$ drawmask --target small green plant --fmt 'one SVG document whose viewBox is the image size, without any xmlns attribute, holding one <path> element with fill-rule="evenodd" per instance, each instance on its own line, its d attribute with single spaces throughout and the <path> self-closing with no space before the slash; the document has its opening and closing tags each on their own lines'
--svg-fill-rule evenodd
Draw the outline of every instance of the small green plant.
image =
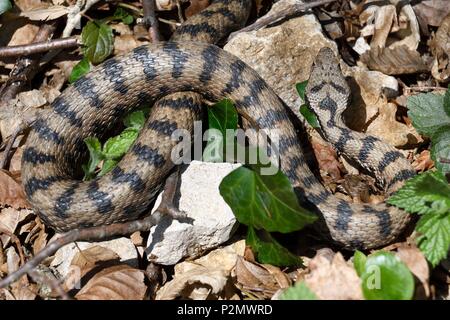
<svg viewBox="0 0 450 320">
<path fill-rule="evenodd" d="M 258 149 L 253 147 L 246 147 L 244 159 L 238 159 L 233 155 L 232 159 L 244 163 L 242 167 L 236 169 L 224 177 L 219 187 L 220 193 L 232 210 L 239 222 L 248 226 L 247 242 L 252 248 L 260 262 L 281 266 L 296 266 L 301 265 L 301 259 L 288 251 L 271 236 L 269 232 L 276 232 L 287 233 L 299 230 L 316 220 L 317 216 L 300 206 L 296 195 L 288 178 L 278 169 L 274 170 L 274 174 L 265 175 L 261 173 L 262 163 L 270 163 Z M 230 102 L 216 104 L 209 115 L 209 127 L 220 130 L 224 135 L 225 129 L 237 129 L 238 117 L 236 110 Z M 255 164 L 246 163 L 248 153 L 257 153 L 259 162 Z M 237 145 L 236 141 L 226 141 L 233 144 Z"/>
<path fill-rule="evenodd" d="M 82 28 L 81 38 L 83 45 L 82 50 L 84 57 L 77 65 L 75 65 L 69 77 L 69 82 L 72 83 L 90 71 L 91 65 L 95 65 L 102 62 L 111 55 L 114 47 L 114 40 L 112 28 L 108 24 L 109 22 L 119 20 L 126 24 L 130 24 L 133 22 L 134 18 L 127 10 L 121 7 L 118 7 L 112 16 L 106 18 L 101 20 L 96 20 L 90 21 Z"/>
<path fill-rule="evenodd" d="M 119 135 L 109 138 L 102 146 L 97 137 L 89 137 L 84 140 L 88 148 L 90 156 L 88 163 L 82 166 L 85 174 L 84 180 L 89 180 L 97 176 L 101 176 L 113 169 L 135 141 L 146 120 L 146 116 L 148 115 L 148 109 L 143 109 L 131 113 L 124 118 L 123 122 L 126 127 Z M 101 170 L 97 169 L 101 164 Z"/>
<path fill-rule="evenodd" d="M 300 282 L 298 283 L 297 283 L 293 286 L 285 290 L 280 296 L 280 300 L 318 300 L 318 298 L 304 282 Z"/>
<path fill-rule="evenodd" d="M 382 251 L 377 252 L 368 256 L 359 251 L 356 251 L 353 260 L 355 269 L 358 275 L 361 279 L 361 283 L 362 289 L 365 299 L 370 300 L 408 300 L 412 299 L 414 292 L 414 279 L 412 274 L 405 264 L 397 257 L 393 253 Z"/>
<path fill-rule="evenodd" d="M 396 193 L 388 199 L 388 203 L 392 204 L 405 210 L 411 213 L 416 213 L 421 216 L 416 226 L 416 230 L 421 234 L 417 239 L 418 246 L 434 267 L 443 259 L 447 256 L 450 244 L 450 187 L 443 174 L 438 172 L 427 172 L 419 175 L 407 181 L 403 187 Z"/>
</svg>

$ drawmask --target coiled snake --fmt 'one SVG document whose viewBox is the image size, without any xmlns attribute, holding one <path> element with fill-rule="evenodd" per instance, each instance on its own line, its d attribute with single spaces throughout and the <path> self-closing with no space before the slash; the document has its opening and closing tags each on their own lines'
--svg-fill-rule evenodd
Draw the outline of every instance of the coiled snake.
<svg viewBox="0 0 450 320">
<path fill-rule="evenodd" d="M 236 57 L 213 45 L 194 41 L 216 42 L 223 30 L 242 25 L 247 18 L 251 0 L 219 0 L 181 27 L 171 41 L 138 47 L 126 55 L 109 59 L 69 87 L 53 102 L 51 110 L 38 116 L 29 135 L 22 159 L 22 178 L 27 197 L 45 223 L 59 231 L 95 226 L 136 219 L 150 205 L 166 176 L 174 165 L 170 158 L 171 150 L 178 142 L 171 139 L 172 132 L 181 128 L 192 130 L 193 120 L 198 119 L 201 109 L 201 100 L 199 95 L 191 95 L 177 92 L 193 91 L 212 101 L 228 98 L 234 101 L 237 109 L 250 116 L 256 125 L 270 137 L 281 132 L 279 147 L 282 170 L 293 184 L 319 211 L 324 225 L 333 240 L 348 248 L 370 248 L 380 246 L 393 240 L 404 228 L 409 219 L 408 213 L 384 204 L 353 204 L 337 198 L 325 189 L 308 167 L 294 128 L 280 99 L 256 72 Z M 406 159 L 397 151 L 374 137 L 351 131 L 343 123 L 340 116 L 346 106 L 350 91 L 339 69 L 337 60 L 330 49 L 321 49 L 315 62 L 307 90 L 307 96 L 312 109 L 319 116 L 323 134 L 339 151 L 355 159 L 363 167 L 373 172 L 383 182 L 387 192 L 391 193 L 414 173 Z M 73 164 L 81 162 L 86 152 L 83 140 L 91 136 L 101 137 L 124 115 L 146 101 L 152 101 L 170 94 L 174 94 L 159 101 L 152 109 L 145 128 L 129 151 L 114 169 L 103 177 L 86 182 L 75 180 L 78 170 Z"/>
</svg>

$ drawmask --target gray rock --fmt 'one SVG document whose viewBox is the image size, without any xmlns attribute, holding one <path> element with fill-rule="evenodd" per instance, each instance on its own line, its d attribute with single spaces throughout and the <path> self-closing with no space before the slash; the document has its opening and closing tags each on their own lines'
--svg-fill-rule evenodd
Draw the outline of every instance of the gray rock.
<svg viewBox="0 0 450 320">
<path fill-rule="evenodd" d="M 253 68 L 283 100 L 293 111 L 298 110 L 302 102 L 295 89 L 295 84 L 308 79 L 311 65 L 318 51 L 325 46 L 332 47 L 337 53 L 336 44 L 324 36 L 320 23 L 312 13 L 300 17 L 291 19 L 279 25 L 255 31 L 239 33 L 226 44 L 224 49 L 237 56 Z M 283 0 L 276 3 L 270 11 L 281 11 L 289 2 L 299 2 L 295 0 Z"/>
<path fill-rule="evenodd" d="M 150 261 L 165 265 L 172 265 L 185 257 L 196 257 L 205 251 L 215 247 L 228 240 L 234 231 L 237 222 L 232 211 L 220 195 L 218 187 L 225 176 L 241 164 L 219 163 L 212 163 L 193 161 L 182 174 L 179 189 L 179 200 L 176 204 L 180 210 L 184 211 L 193 221 L 189 223 L 179 222 L 167 216 L 156 226 L 151 229 L 147 244 L 146 252 Z M 161 198 L 161 193 L 156 201 L 155 208 L 159 205 Z"/>
</svg>

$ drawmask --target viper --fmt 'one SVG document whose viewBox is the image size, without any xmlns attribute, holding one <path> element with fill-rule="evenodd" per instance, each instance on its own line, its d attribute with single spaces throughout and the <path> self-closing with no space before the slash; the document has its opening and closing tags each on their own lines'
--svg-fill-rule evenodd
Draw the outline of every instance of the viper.
<svg viewBox="0 0 450 320">
<path fill-rule="evenodd" d="M 271 138 L 277 137 L 280 167 L 301 197 L 313 205 L 321 218 L 320 223 L 325 234 L 344 247 L 365 249 L 381 246 L 395 239 L 409 222 L 409 214 L 386 204 L 356 204 L 338 198 L 327 190 L 309 168 L 300 142 L 285 105 L 277 95 L 255 71 L 235 56 L 214 45 L 225 33 L 243 27 L 251 5 L 251 0 L 216 0 L 206 9 L 184 23 L 169 41 L 139 47 L 124 55 L 111 58 L 71 85 L 52 103 L 50 110 L 41 113 L 33 125 L 22 158 L 22 178 L 25 192 L 30 202 L 45 223 L 58 231 L 97 226 L 136 219 L 149 207 L 174 164 L 171 160 L 171 151 L 178 142 L 170 138 L 177 129 L 193 130 L 193 121 L 200 118 L 203 100 L 216 101 L 226 98 L 233 101 L 238 111 L 251 117 L 251 121 L 243 122 L 244 126 L 255 125 Z M 393 192 L 416 173 L 400 152 L 375 137 L 352 131 L 342 122 L 342 114 L 350 98 L 350 90 L 341 72 L 337 59 L 331 49 L 324 48 L 317 55 L 307 87 L 307 97 L 311 109 L 319 118 L 321 134 L 341 153 L 373 173 L 388 194 Z M 102 137 L 126 114 L 149 101 L 156 101 L 143 130 L 128 152 L 113 170 L 104 176 L 88 181 L 78 181 L 79 167 L 75 165 L 86 158 L 84 139 L 93 136 Z"/>
</svg>

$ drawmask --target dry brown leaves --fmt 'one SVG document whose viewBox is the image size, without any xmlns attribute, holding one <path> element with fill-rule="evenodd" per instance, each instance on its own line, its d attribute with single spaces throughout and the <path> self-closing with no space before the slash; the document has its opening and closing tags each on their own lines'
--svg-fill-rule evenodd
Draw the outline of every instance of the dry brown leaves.
<svg viewBox="0 0 450 320">
<path fill-rule="evenodd" d="M 430 49 L 434 57 L 433 63 L 431 68 L 431 72 L 434 78 L 439 81 L 445 81 L 449 79 L 450 75 L 450 14 L 448 14 L 443 20 L 437 31 L 429 42 Z"/>
<path fill-rule="evenodd" d="M 234 273 L 236 277 L 236 286 L 240 289 L 243 294 L 252 298 L 261 299 L 267 299 L 272 297 L 279 290 L 288 288 L 292 283 L 292 282 L 288 275 L 280 270 L 280 268 L 270 265 L 257 263 L 251 255 L 246 254 L 246 258 L 242 257 L 238 257 L 235 268 Z"/>
<path fill-rule="evenodd" d="M 244 255 L 245 241 L 242 240 L 233 244 L 223 248 L 217 249 L 202 257 L 191 262 L 183 262 L 175 266 L 175 273 L 172 280 L 167 283 L 157 292 L 156 299 L 159 300 L 173 299 L 177 298 L 202 300 L 209 299 L 237 299 L 236 290 L 232 283 L 231 272 L 240 256 Z"/>
<path fill-rule="evenodd" d="M 144 282 L 145 275 L 142 270 L 132 268 L 127 265 L 118 265 L 103 270 L 95 274 L 93 278 L 76 294 L 75 298 L 79 300 L 142 300 L 145 296 L 147 288 Z"/>
<path fill-rule="evenodd" d="M 30 204 L 27 201 L 20 181 L 16 181 L 12 176 L 10 172 L 0 169 L 0 206 L 8 206 L 12 207 L 16 209 L 23 208 L 31 208 Z"/>
</svg>

